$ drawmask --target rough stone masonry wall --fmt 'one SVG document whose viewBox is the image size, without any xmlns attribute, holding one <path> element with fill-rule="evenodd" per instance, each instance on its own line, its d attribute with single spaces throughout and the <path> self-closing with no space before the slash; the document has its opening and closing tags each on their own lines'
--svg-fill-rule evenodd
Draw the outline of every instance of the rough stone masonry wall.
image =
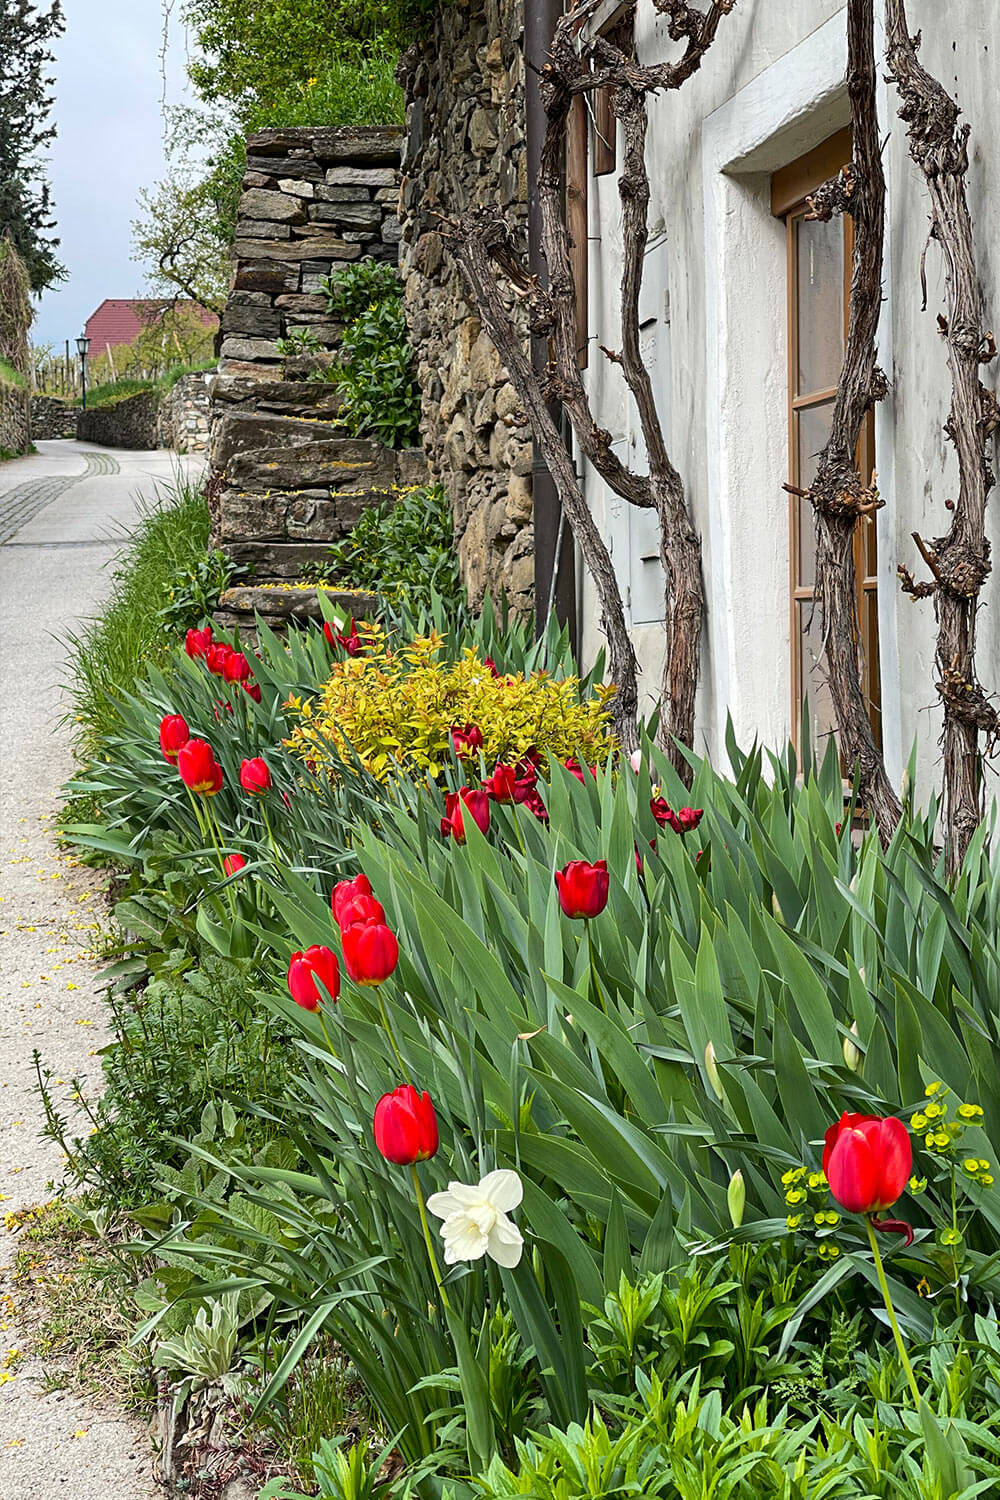
<svg viewBox="0 0 1000 1500">
<path fill-rule="evenodd" d="M 29 415 L 30 409 L 30 399 L 28 391 L 21 386 L 0 381 L 0 452 L 9 456 L 18 456 L 28 452 L 31 444 Z"/>
<path fill-rule="evenodd" d="M 69 438 L 76 438 L 78 409 L 57 398 L 37 393 L 31 398 L 31 434 L 33 439 L 38 440 Z"/>
<path fill-rule="evenodd" d="M 158 413 L 159 399 L 155 391 L 150 390 L 101 406 L 78 411 L 77 420 L 77 436 L 80 440 L 117 448 L 145 451 L 155 450 L 158 445 Z"/>
<path fill-rule="evenodd" d="M 407 53 L 401 70 L 408 102 L 401 199 L 402 241 L 400 263 L 405 281 L 407 316 L 418 357 L 423 404 L 422 433 L 431 468 L 450 494 L 464 576 L 475 603 L 487 586 L 496 597 L 502 589 L 526 615 L 532 609 L 534 568 L 531 487 L 532 447 L 518 399 L 480 322 L 460 272 L 444 245 L 438 215 L 454 216 L 477 204 L 498 203 L 509 221 L 526 235 L 527 211 L 522 0 L 459 0 L 438 8 L 432 33 Z M 527 336 L 524 315 L 519 307 L 512 314 Z"/>
<path fill-rule="evenodd" d="M 427 481 L 427 465 L 421 450 L 392 451 L 375 442 L 350 437 L 338 419 L 338 397 L 331 384 L 307 379 L 327 356 L 281 359 L 276 342 L 299 328 L 312 332 L 328 350 L 336 347 L 343 329 L 330 319 L 319 283 L 332 272 L 365 256 L 392 262 L 398 257 L 399 129 L 311 129 L 268 130 L 251 137 L 234 254 L 232 288 L 223 319 L 222 363 L 212 387 L 211 494 L 213 541 L 239 563 L 253 565 L 260 579 L 295 579 L 306 564 L 323 560 L 330 544 L 351 529 L 367 505 L 393 500 L 395 488 Z"/>
<path fill-rule="evenodd" d="M 208 447 L 210 406 L 209 387 L 212 377 L 211 373 L 196 373 L 179 378 L 162 398 L 159 411 L 159 438 L 161 446 L 186 454 L 204 451 Z"/>
</svg>

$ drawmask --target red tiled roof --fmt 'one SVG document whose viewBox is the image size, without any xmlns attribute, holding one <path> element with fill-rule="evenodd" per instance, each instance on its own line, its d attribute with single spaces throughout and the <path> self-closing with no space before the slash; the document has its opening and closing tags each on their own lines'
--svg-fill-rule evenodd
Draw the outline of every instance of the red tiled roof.
<svg viewBox="0 0 1000 1500">
<path fill-rule="evenodd" d="M 132 343 L 166 306 L 175 305 L 186 308 L 197 308 L 197 304 L 189 301 L 171 304 L 153 299 L 106 299 L 87 320 L 84 332 L 91 340 L 90 352 L 93 357 L 104 352 L 108 346 L 112 348 Z M 215 314 L 202 307 L 200 311 L 205 327 L 215 327 L 218 321 Z"/>
</svg>

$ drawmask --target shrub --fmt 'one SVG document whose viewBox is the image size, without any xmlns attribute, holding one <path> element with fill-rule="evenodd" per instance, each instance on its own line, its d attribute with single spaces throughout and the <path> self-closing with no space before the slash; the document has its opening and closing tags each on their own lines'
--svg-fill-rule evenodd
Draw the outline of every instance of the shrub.
<svg viewBox="0 0 1000 1500">
<path fill-rule="evenodd" d="M 321 375 L 334 383 L 342 398 L 340 418 L 353 435 L 374 437 L 391 448 L 411 446 L 419 433 L 420 393 L 413 374 L 414 354 L 409 342 L 399 278 L 397 271 L 360 267 L 349 268 L 328 279 L 326 286 L 331 311 L 342 309 L 351 319 L 344 331 L 338 360 Z M 362 304 L 365 294 L 371 298 Z"/>
<path fill-rule="evenodd" d="M 482 732 L 482 755 L 489 766 L 499 761 L 514 764 L 530 750 L 562 759 L 581 754 L 589 760 L 605 760 L 613 748 L 605 691 L 581 702 L 578 678 L 519 674 L 497 675 L 470 649 L 458 660 L 447 660 L 437 637 L 419 638 L 400 650 L 389 649 L 378 627 L 369 627 L 368 648 L 359 656 L 335 663 L 316 700 L 294 705 L 297 721 L 288 742 L 298 756 L 330 771 L 339 764 L 330 755 L 331 746 L 345 756 L 353 754 L 379 780 L 404 766 L 414 774 L 427 770 L 435 778 L 452 759 L 452 727 L 473 724 Z"/>
<path fill-rule="evenodd" d="M 435 595 L 449 615 L 463 607 L 465 598 L 454 542 L 451 512 L 445 491 L 439 484 L 402 490 L 396 502 L 367 508 L 348 536 L 329 550 L 328 561 L 319 566 L 324 580 L 330 578 L 346 586 L 376 592 L 389 599 L 406 599 L 412 608 L 429 607 Z"/>
</svg>

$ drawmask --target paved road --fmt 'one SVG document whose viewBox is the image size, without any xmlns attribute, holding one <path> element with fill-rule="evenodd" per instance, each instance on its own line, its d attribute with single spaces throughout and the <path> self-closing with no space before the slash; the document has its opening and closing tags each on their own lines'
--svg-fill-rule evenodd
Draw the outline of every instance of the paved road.
<svg viewBox="0 0 1000 1500">
<path fill-rule="evenodd" d="M 0 1217 L 48 1198 L 63 1169 L 60 1150 L 39 1138 L 40 1108 L 32 1087 L 34 1047 L 52 1069 L 60 1104 L 69 1106 L 69 1082 L 75 1075 L 98 1079 L 103 1013 L 87 952 L 100 904 L 100 879 L 60 852 L 47 830 L 72 765 L 66 729 L 61 726 L 66 634 L 95 613 L 111 582 L 111 564 L 140 507 L 170 482 L 178 465 L 195 471 L 201 463 L 161 453 L 113 451 L 70 441 L 38 443 L 38 455 L 0 465 Z M 161 1494 L 150 1478 L 150 1447 L 145 1434 L 104 1407 L 64 1392 L 43 1393 L 39 1363 L 18 1356 L 24 1337 L 18 1327 L 17 1294 L 3 1279 L 3 1267 L 18 1251 L 18 1234 L 0 1226 L 0 1500 L 49 1500 L 62 1493 L 76 1500 L 150 1500 Z"/>
</svg>

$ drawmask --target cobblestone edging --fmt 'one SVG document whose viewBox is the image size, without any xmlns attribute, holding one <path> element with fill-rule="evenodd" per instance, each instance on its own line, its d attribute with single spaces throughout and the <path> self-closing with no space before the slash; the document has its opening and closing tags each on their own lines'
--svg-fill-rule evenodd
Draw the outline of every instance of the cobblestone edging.
<svg viewBox="0 0 1000 1500">
<path fill-rule="evenodd" d="M 95 475 L 117 473 L 120 467 L 111 454 L 87 453 L 85 472 L 72 476 L 54 476 L 21 484 L 0 496 L 0 546 L 8 543 L 35 515 L 77 483 Z"/>
</svg>

